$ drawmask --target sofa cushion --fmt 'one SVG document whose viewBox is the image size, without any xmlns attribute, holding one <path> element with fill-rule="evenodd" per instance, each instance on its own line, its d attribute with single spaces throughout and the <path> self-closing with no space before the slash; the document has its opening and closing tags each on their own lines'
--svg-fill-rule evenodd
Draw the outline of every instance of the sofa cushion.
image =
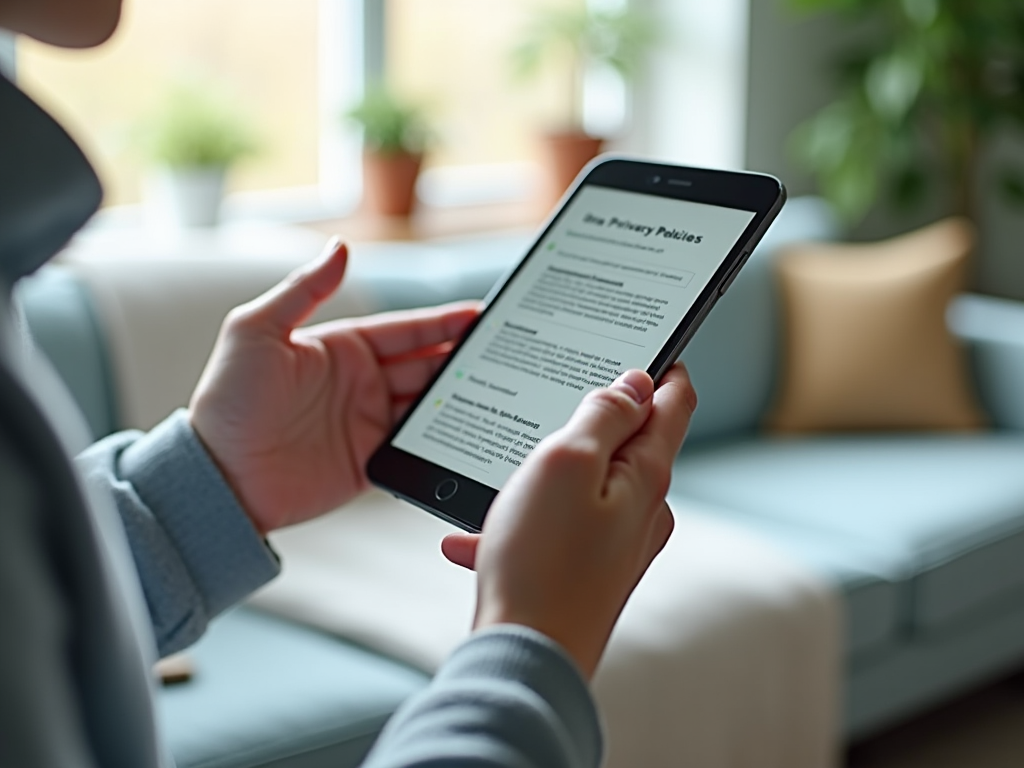
<svg viewBox="0 0 1024 768">
<path fill-rule="evenodd" d="M 902 594 L 897 565 L 884 556 L 880 557 L 867 546 L 852 546 L 833 534 L 765 517 L 748 515 L 720 507 L 715 509 L 715 514 L 731 521 L 774 543 L 777 547 L 821 577 L 841 594 L 845 617 L 844 640 L 847 657 L 856 660 L 890 646 L 897 639 Z M 669 498 L 670 505 L 675 497 L 674 491 Z M 685 501 L 685 496 L 679 495 L 679 501 Z"/>
<path fill-rule="evenodd" d="M 755 429 L 770 400 L 777 370 L 780 311 L 772 274 L 772 261 L 780 248 L 791 243 L 808 240 L 827 240 L 836 236 L 839 228 L 834 215 L 822 199 L 808 197 L 789 200 L 733 284 L 695 335 L 682 356 L 690 372 L 701 403 L 690 427 L 689 438 L 691 442 Z"/>
<path fill-rule="evenodd" d="M 205 637 L 189 652 L 196 664 L 196 677 L 187 683 L 162 689 L 158 698 L 160 722 L 178 768 L 236 768 L 271 765 L 280 768 L 346 767 L 358 765 L 389 716 L 405 698 L 425 685 L 428 679 L 423 673 L 344 641 L 244 607 L 231 612 L 214 621 Z"/>
<path fill-rule="evenodd" d="M 776 430 L 787 432 L 850 430 L 972 429 L 985 422 L 971 390 L 966 355 L 947 328 L 945 311 L 965 280 L 968 258 L 974 244 L 973 229 L 965 219 L 951 218 L 886 241 L 865 244 L 809 243 L 789 248 L 775 261 L 785 309 L 784 373 L 778 401 L 767 422 Z"/>
<path fill-rule="evenodd" d="M 929 436 L 908 435 L 754 439 L 685 449 L 676 469 L 673 493 L 729 509 L 735 513 L 822 534 L 852 554 L 869 553 L 872 561 L 861 559 L 865 569 L 902 586 L 900 623 L 909 631 L 924 633 L 939 631 L 1024 589 L 1024 432 L 961 435 Z"/>
</svg>

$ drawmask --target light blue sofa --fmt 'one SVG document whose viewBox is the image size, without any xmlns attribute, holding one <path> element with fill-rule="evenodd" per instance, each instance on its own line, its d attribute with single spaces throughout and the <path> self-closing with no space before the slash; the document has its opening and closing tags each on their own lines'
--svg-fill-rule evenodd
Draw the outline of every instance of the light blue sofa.
<svg viewBox="0 0 1024 768">
<path fill-rule="evenodd" d="M 819 200 L 792 200 L 754 257 L 684 353 L 702 401 L 676 469 L 671 498 L 696 500 L 766 537 L 834 585 L 846 609 L 846 735 L 853 741 L 1024 663 L 1024 305 L 973 296 L 961 297 L 951 314 L 954 329 L 970 343 L 978 392 L 996 428 L 977 435 L 887 434 L 778 439 L 757 431 L 772 396 L 779 360 L 779 310 L 769 265 L 779 246 L 793 240 L 833 238 L 837 226 Z M 199 673 L 193 682 L 161 692 L 161 718 L 180 767 L 262 766 L 305 768 L 356 765 L 395 706 L 427 682 L 424 674 L 363 648 L 243 607 L 220 618 L 194 650 Z M 97 436 L 119 428 L 118 398 L 104 331 L 93 297 L 73 272 L 55 265 L 24 286 L 22 297 L 33 334 L 70 386 Z M 356 272 L 374 308 L 387 309 L 482 295 L 525 246 L 525 235 L 436 244 L 428 257 L 416 258 L 416 248 L 383 249 Z"/>
</svg>

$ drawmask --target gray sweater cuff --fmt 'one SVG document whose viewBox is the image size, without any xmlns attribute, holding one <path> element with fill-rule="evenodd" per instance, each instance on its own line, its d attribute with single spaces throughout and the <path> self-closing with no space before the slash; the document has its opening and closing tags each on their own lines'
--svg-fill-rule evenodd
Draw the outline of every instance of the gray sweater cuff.
<svg viewBox="0 0 1024 768">
<path fill-rule="evenodd" d="M 597 768 L 602 758 L 602 739 L 597 712 L 587 685 L 574 663 L 556 643 L 532 629 L 506 624 L 476 633 L 450 656 L 429 686 L 404 704 L 389 722 L 363 768 L 504 768 L 512 766 L 544 766 L 548 768 Z"/>
<path fill-rule="evenodd" d="M 580 766 L 598 766 L 602 755 L 602 735 L 598 713 L 587 683 L 575 662 L 559 644 L 542 633 L 524 626 L 509 624 L 495 626 L 476 633 L 453 653 L 435 678 L 439 681 L 482 679 L 517 681 L 541 697 L 563 726 L 565 735 L 570 736 Z"/>
<path fill-rule="evenodd" d="M 276 556 L 258 533 L 190 425 L 186 411 L 181 409 L 126 447 L 118 459 L 118 476 L 130 483 L 172 541 L 205 604 L 208 616 L 213 616 L 242 599 L 278 574 L 280 567 Z"/>
</svg>

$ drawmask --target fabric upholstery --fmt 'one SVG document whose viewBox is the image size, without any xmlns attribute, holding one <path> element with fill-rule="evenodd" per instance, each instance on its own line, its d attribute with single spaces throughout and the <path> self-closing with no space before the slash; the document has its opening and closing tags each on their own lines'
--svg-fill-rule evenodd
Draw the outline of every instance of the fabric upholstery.
<svg viewBox="0 0 1024 768">
<path fill-rule="evenodd" d="M 768 419 L 769 426 L 780 431 L 810 431 L 890 429 L 960 429 L 981 427 L 984 419 L 973 397 L 965 355 L 948 331 L 945 318 L 946 308 L 964 284 L 968 257 L 973 246 L 973 231 L 963 219 L 949 219 L 900 237 L 874 244 L 810 244 L 789 249 L 776 262 L 786 317 L 784 374 L 778 403 Z"/>
<path fill-rule="evenodd" d="M 932 635 L 945 630 L 996 603 L 1024 594 L 1024 433 L 1007 432 L 955 435 L 832 436 L 809 438 L 778 438 L 728 443 L 685 451 L 677 466 L 673 493 L 726 508 L 745 516 L 827 535 L 850 552 L 867 550 L 875 560 L 869 570 L 903 586 L 899 624 L 904 635 Z"/>
<path fill-rule="evenodd" d="M 894 646 L 885 653 L 853 666 L 848 676 L 845 700 L 845 731 L 849 740 L 864 738 L 915 712 L 925 711 L 959 694 L 975 689 L 979 684 L 1020 667 L 1024 660 L 1021 639 L 1024 635 L 1024 599 L 1013 602 L 1002 602 L 974 615 L 972 619 L 943 634 L 941 641 L 904 642 Z"/>
<path fill-rule="evenodd" d="M 193 681 L 163 690 L 159 698 L 161 724 L 178 768 L 237 768 L 260 765 L 346 768 L 358 765 L 388 717 L 405 698 L 427 684 L 426 675 L 358 646 L 249 609 L 238 609 L 218 619 L 191 652 L 197 670 Z"/>
<path fill-rule="evenodd" d="M 94 438 L 103 437 L 116 429 L 117 422 L 115 389 L 105 339 L 98 326 L 91 299 L 83 284 L 66 270 L 59 267 L 48 267 L 18 283 L 18 297 L 35 344 L 51 362 L 84 414 Z"/>
<path fill-rule="evenodd" d="M 906 591 L 899 577 L 901 570 L 898 563 L 869 545 L 856 543 L 830 533 L 771 518 L 746 514 L 722 507 L 714 507 L 714 513 L 770 541 L 789 556 L 817 574 L 841 595 L 844 614 L 843 627 L 843 644 L 847 658 L 854 661 L 871 656 L 899 641 L 901 614 Z M 669 503 L 687 504 L 686 497 L 674 488 Z"/>
<path fill-rule="evenodd" d="M 971 345 L 973 364 L 979 395 L 995 426 L 1007 429 L 1024 430 L 1024 306 L 1019 302 L 986 296 L 967 294 L 959 297 L 950 307 L 949 318 L 951 330 L 962 340 Z"/>
</svg>

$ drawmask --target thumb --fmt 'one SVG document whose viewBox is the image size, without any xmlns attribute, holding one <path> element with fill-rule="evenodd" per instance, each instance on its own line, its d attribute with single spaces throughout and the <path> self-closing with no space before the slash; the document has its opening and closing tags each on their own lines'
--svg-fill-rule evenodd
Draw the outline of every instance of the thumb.
<svg viewBox="0 0 1024 768">
<path fill-rule="evenodd" d="M 654 389 L 653 381 L 646 372 L 634 369 L 625 372 L 608 387 L 590 392 L 579 405 L 568 423 L 561 431 L 562 437 L 572 440 L 577 437 L 591 438 L 595 440 L 605 461 L 610 460 L 613 454 L 642 427 L 650 414 Z"/>
<path fill-rule="evenodd" d="M 271 289 L 242 307 L 242 313 L 250 325 L 256 325 L 262 330 L 278 335 L 287 336 L 314 312 L 317 307 L 337 290 L 346 271 L 348 255 L 347 246 L 334 236 L 317 259 L 295 270 Z"/>
<path fill-rule="evenodd" d="M 480 534 L 462 533 L 454 533 L 445 537 L 441 543 L 441 551 L 447 559 L 454 564 L 473 570 L 475 566 L 476 553 L 480 538 Z"/>
</svg>

